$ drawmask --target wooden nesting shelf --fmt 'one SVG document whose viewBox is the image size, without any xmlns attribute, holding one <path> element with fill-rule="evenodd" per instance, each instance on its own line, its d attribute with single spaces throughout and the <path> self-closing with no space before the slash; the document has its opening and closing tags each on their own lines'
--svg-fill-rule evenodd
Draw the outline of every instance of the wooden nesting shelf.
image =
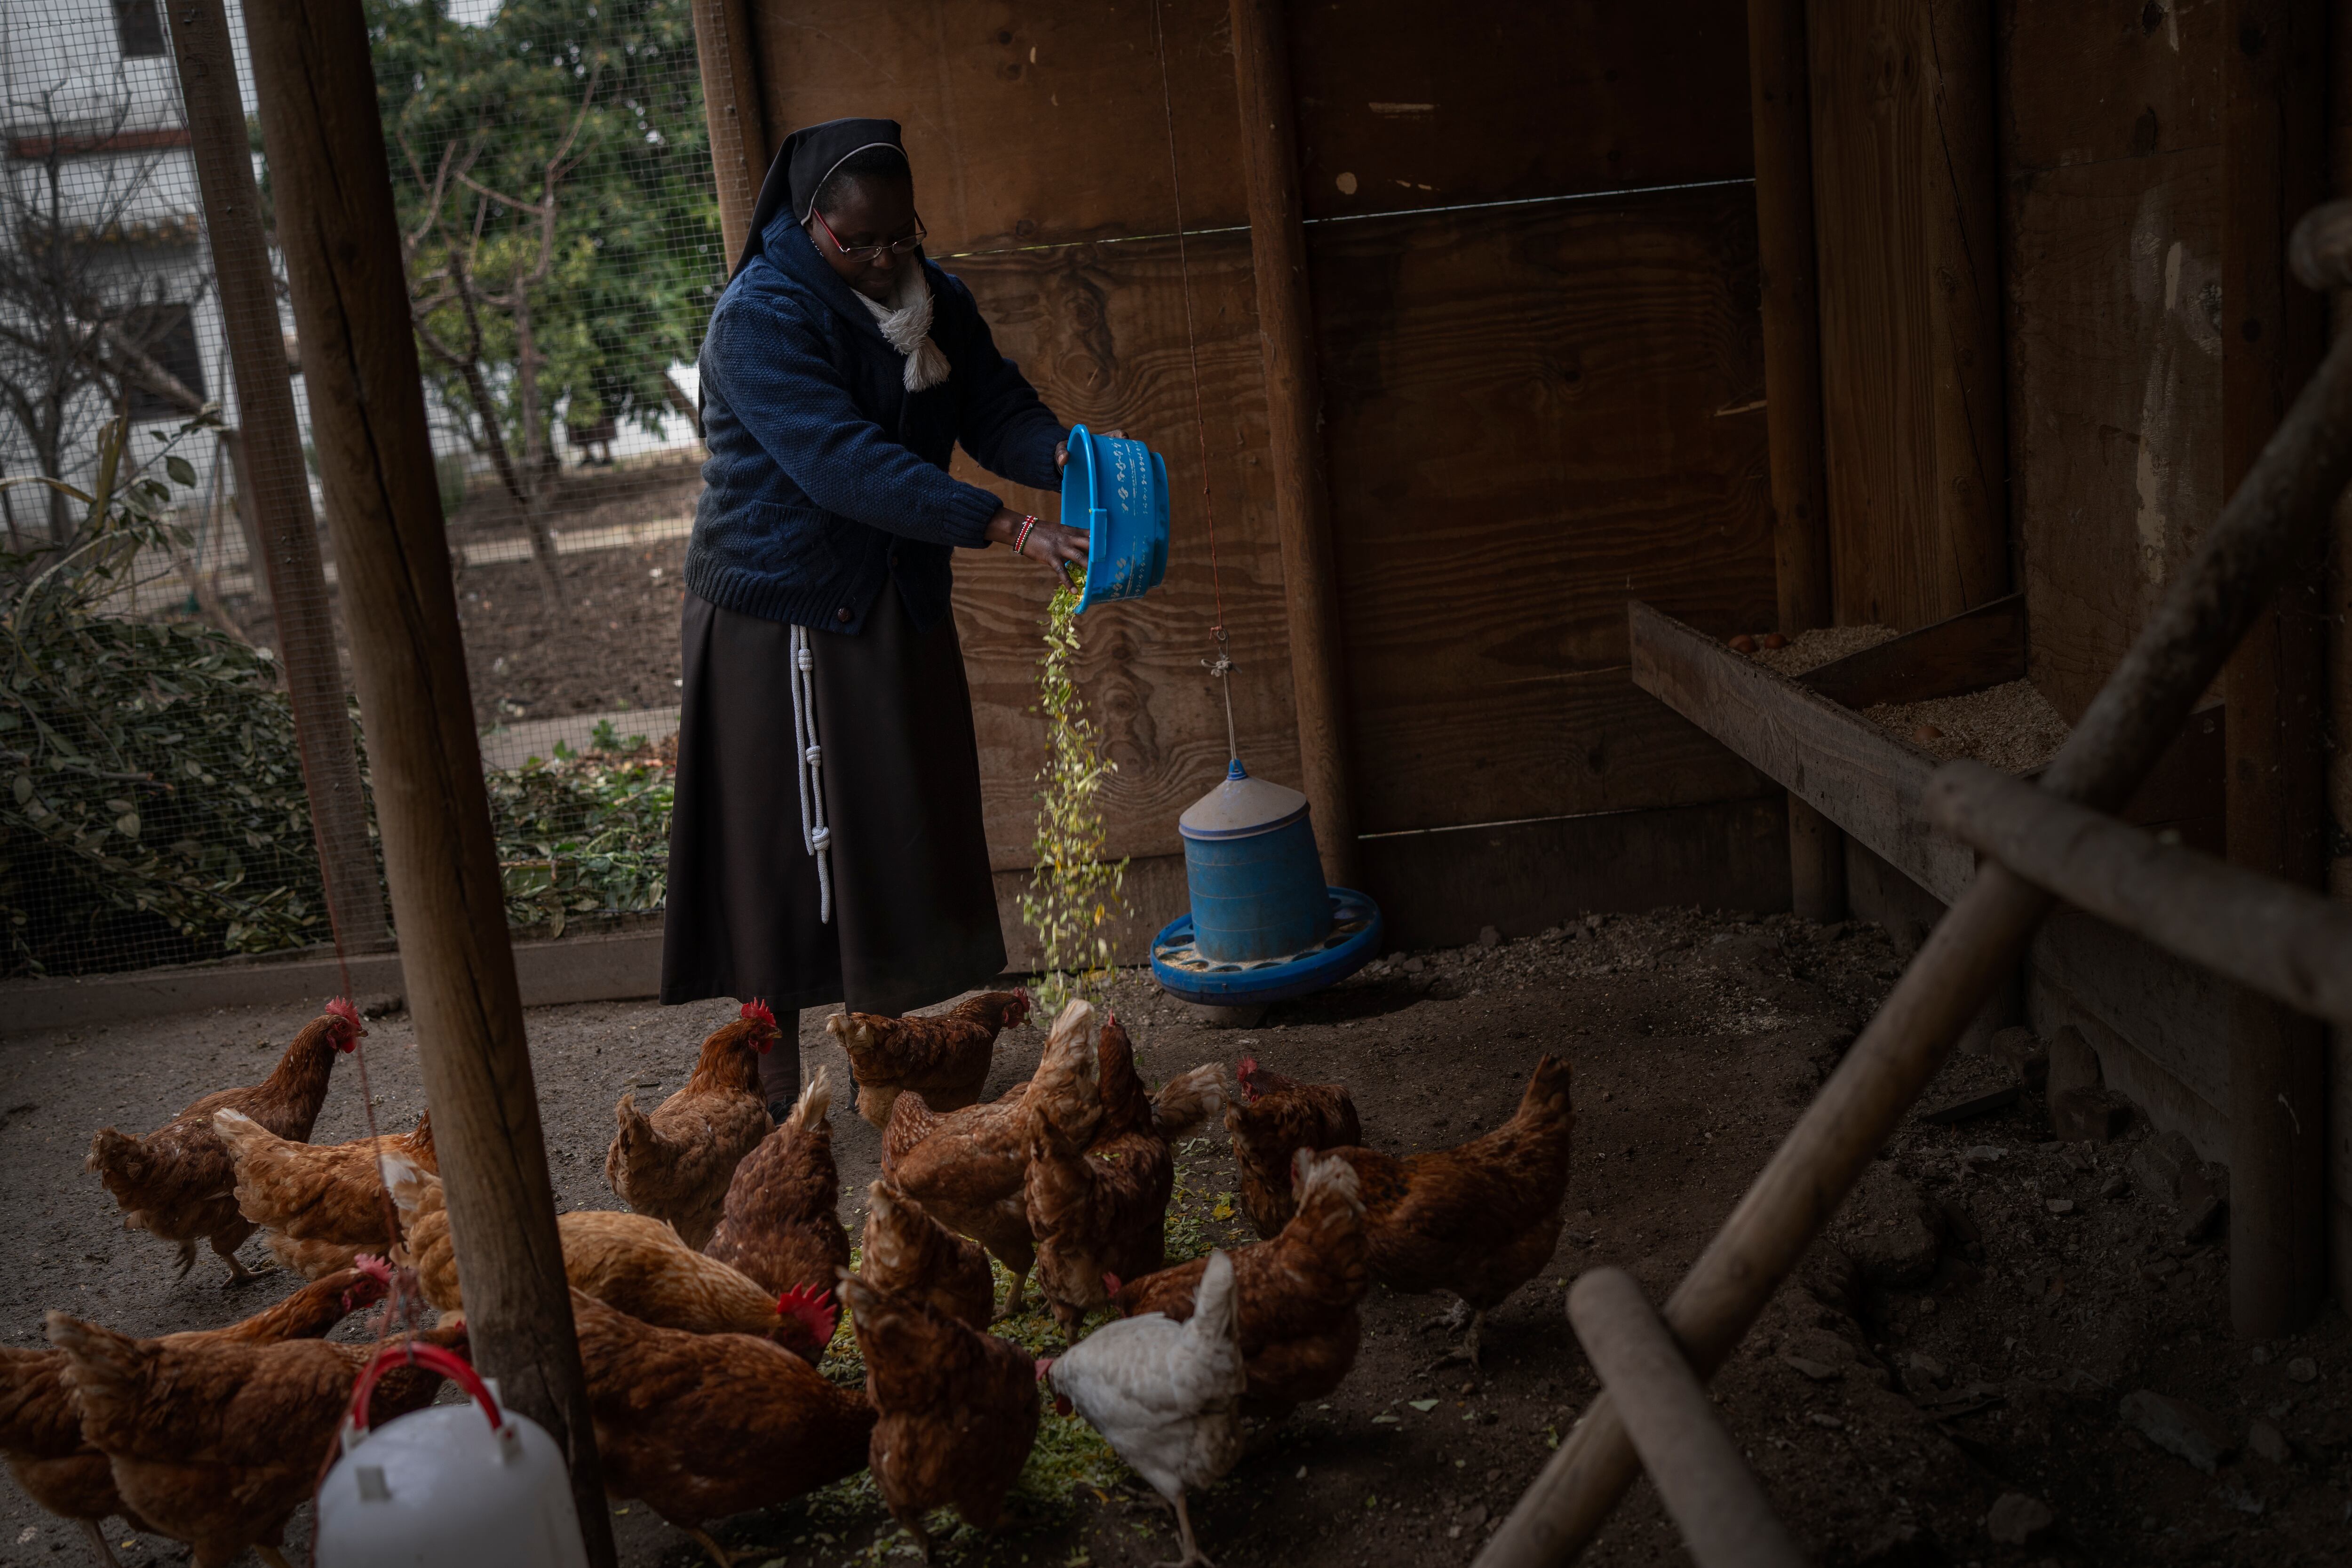
<svg viewBox="0 0 2352 1568">
<path fill-rule="evenodd" d="M 1637 600 L 1629 604 L 1632 679 L 1811 805 L 1943 903 L 1952 902 L 1974 875 L 1974 852 L 1931 829 L 1921 812 L 1924 789 L 1941 759 L 1862 715 L 1861 708 L 1961 695 L 2022 679 L 2027 671 L 2023 596 L 2011 595 L 1790 679 Z M 2218 849 L 2222 813 L 2222 725 L 2218 706 L 2200 710 L 2120 816 L 2138 826 L 2178 831 L 2185 843 Z"/>
</svg>

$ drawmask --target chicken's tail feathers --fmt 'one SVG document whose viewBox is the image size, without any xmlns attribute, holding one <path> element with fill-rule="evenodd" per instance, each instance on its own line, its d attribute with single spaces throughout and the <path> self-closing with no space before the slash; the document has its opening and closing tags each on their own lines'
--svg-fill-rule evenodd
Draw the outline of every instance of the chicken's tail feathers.
<svg viewBox="0 0 2352 1568">
<path fill-rule="evenodd" d="M 1234 1270 L 1230 1255 L 1221 1248 L 1211 1255 L 1195 1295 L 1194 1313 L 1185 1325 L 1187 1332 L 1214 1341 L 1234 1342 L 1238 1350 L 1238 1306 Z"/>
<path fill-rule="evenodd" d="M 79 1397 L 92 1401 L 135 1391 L 142 1379 L 142 1342 L 133 1337 L 72 1316 L 55 1309 L 45 1313 L 44 1331 L 50 1343 L 66 1354 L 72 1384 Z"/>
<path fill-rule="evenodd" d="M 825 1121 L 829 1112 L 833 1093 L 829 1067 L 819 1065 L 786 1117 L 784 1125 L 797 1132 L 803 1132 Z"/>
<path fill-rule="evenodd" d="M 1164 1137 L 1174 1138 L 1189 1132 L 1207 1121 L 1222 1114 L 1229 1102 L 1221 1063 L 1206 1063 L 1168 1080 L 1152 1098 L 1152 1117 L 1156 1128 Z"/>
<path fill-rule="evenodd" d="M 224 1108 L 214 1112 L 211 1120 L 215 1131 L 226 1148 L 233 1166 L 241 1166 L 245 1159 L 278 1141 L 273 1133 L 247 1114 L 234 1109 Z"/>
<path fill-rule="evenodd" d="M 1320 1199 L 1343 1203 L 1360 1214 L 1363 1208 L 1359 1176 L 1353 1166 L 1342 1158 L 1321 1154 L 1303 1145 L 1294 1152 L 1292 1168 L 1294 1195 L 1301 1209 Z"/>
<path fill-rule="evenodd" d="M 404 1218 L 414 1216 L 427 1207 L 430 1200 L 440 1198 L 438 1177 L 427 1172 L 410 1155 L 385 1149 L 378 1156 L 380 1173 L 385 1187 Z"/>
<path fill-rule="evenodd" d="M 147 1162 L 142 1142 L 110 1126 L 102 1129 L 93 1135 L 86 1158 L 85 1170 L 101 1176 L 110 1191 L 118 1191 L 118 1184 L 134 1183 L 144 1177 Z"/>
</svg>

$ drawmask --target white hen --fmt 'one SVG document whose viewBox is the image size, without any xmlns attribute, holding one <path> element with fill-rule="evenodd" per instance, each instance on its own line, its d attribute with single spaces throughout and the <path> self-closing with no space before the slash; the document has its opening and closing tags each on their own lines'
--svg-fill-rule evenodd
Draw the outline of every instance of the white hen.
<svg viewBox="0 0 2352 1568">
<path fill-rule="evenodd" d="M 1109 1323 L 1044 1367 L 1043 1374 L 1130 1467 L 1172 1505 L 1179 1521 L 1183 1556 L 1165 1568 L 1215 1567 L 1198 1548 L 1187 1510 L 1187 1490 L 1211 1484 L 1232 1468 L 1243 1452 L 1239 1403 L 1247 1380 L 1240 1343 L 1233 1265 L 1225 1252 L 1213 1253 L 1203 1274 L 1192 1319 L 1180 1325 L 1157 1311 Z"/>
</svg>

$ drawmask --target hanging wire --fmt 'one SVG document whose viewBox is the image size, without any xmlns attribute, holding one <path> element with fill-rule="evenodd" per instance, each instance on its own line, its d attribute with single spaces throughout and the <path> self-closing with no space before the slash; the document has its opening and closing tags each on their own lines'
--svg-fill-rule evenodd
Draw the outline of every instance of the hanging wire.
<svg viewBox="0 0 2352 1568">
<path fill-rule="evenodd" d="M 1152 23 L 1161 88 L 1168 151 L 1188 355 L 1191 372 L 1215 617 L 1211 630 L 1217 646 L 1216 658 L 1201 661 L 1221 685 L 1227 725 L 1230 760 L 1239 760 L 1229 679 L 1234 668 L 1230 656 L 1214 523 L 1213 492 L 1211 486 L 1209 455 L 1190 275 L 1171 94 L 1160 0 L 1152 0 Z"/>
</svg>

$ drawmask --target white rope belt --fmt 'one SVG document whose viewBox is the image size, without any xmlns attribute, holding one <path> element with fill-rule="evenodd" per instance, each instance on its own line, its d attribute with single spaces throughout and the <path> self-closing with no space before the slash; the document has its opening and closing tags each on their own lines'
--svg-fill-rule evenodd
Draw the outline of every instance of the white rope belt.
<svg viewBox="0 0 2352 1568">
<path fill-rule="evenodd" d="M 820 887 L 821 923 L 829 923 L 831 910 L 829 863 L 830 831 L 825 820 L 821 769 L 822 752 L 817 732 L 813 685 L 814 657 L 807 628 L 795 625 L 791 629 L 793 665 L 791 679 L 802 829 L 804 848 L 816 861 Z"/>
</svg>

